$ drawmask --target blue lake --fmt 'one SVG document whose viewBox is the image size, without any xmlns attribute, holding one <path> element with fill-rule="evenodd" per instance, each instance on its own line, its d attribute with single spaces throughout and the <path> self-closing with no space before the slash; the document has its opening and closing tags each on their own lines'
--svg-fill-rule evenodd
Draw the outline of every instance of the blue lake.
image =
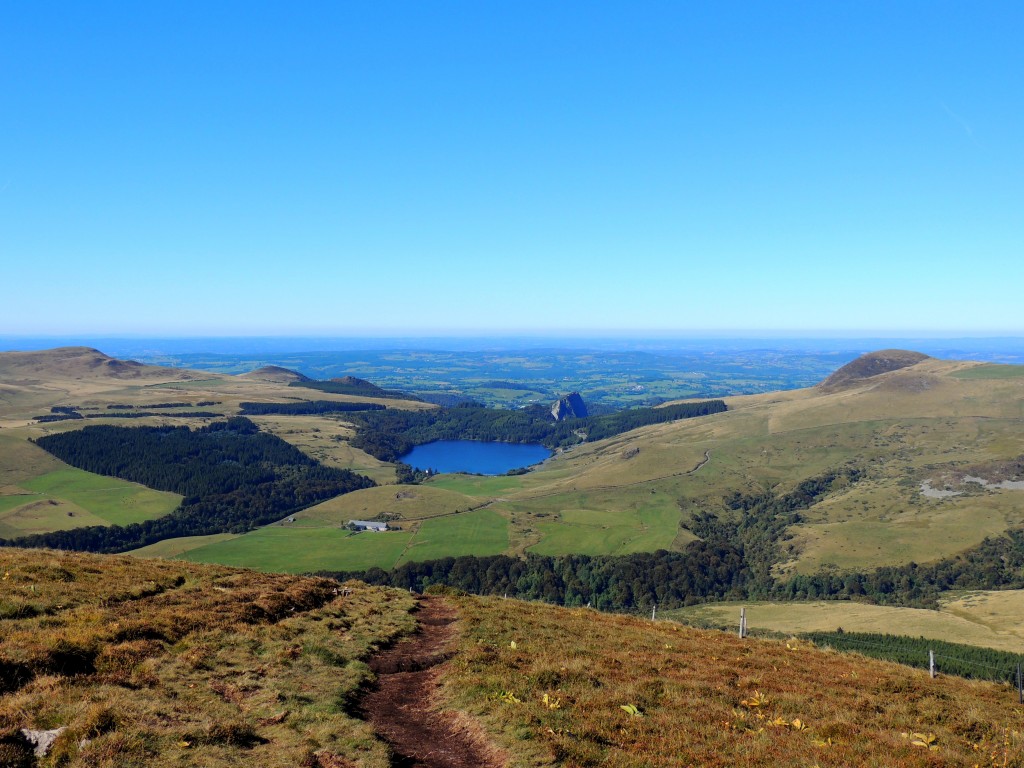
<svg viewBox="0 0 1024 768">
<path fill-rule="evenodd" d="M 540 444 L 520 444 L 459 440 L 455 441 L 437 441 L 414 447 L 412 451 L 401 457 L 401 461 L 421 470 L 431 469 L 444 473 L 463 472 L 487 475 L 501 475 L 511 470 L 536 464 L 549 457 L 552 452 Z"/>
</svg>

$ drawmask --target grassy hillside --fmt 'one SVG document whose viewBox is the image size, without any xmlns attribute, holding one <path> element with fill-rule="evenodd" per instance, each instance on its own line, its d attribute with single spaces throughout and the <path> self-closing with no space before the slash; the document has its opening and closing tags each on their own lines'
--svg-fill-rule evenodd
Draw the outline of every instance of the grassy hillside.
<svg viewBox="0 0 1024 768">
<path fill-rule="evenodd" d="M 929 679 L 927 673 L 888 663 L 818 650 L 806 644 L 738 639 L 731 634 L 683 628 L 676 624 L 496 599 L 464 598 L 457 603 L 463 617 L 460 649 L 445 680 L 445 691 L 454 705 L 478 717 L 513 758 L 511 765 L 694 766 L 929 766 L 1019 765 L 1024 756 L 1016 692 L 1006 687 L 949 678 Z"/>
<path fill-rule="evenodd" d="M 123 525 L 168 515 L 180 502 L 182 497 L 177 494 L 152 490 L 140 485 L 67 467 L 63 467 L 7 487 L 5 495 L 0 495 L 0 538 L 11 538 L 24 535 L 91 525 Z"/>
<path fill-rule="evenodd" d="M 134 558 L 60 554 L 44 551 L 2 550 L 0 562 L 0 766 L 34 765 L 19 729 L 63 729 L 43 766 L 268 766 L 341 765 L 340 754 L 356 758 L 359 765 L 388 767 L 387 751 L 364 723 L 346 713 L 355 693 L 371 676 L 364 661 L 374 650 L 412 628 L 409 595 L 357 586 L 350 596 L 338 596 L 333 582 Z"/>
<path fill-rule="evenodd" d="M 413 597 L 404 592 L 351 584 L 352 594 L 336 594 L 334 582 L 156 560 L 7 549 L 0 552 L 0 764 L 7 766 L 315 766 L 383 768 L 392 764 L 387 747 L 355 713 L 361 689 L 371 683 L 370 655 L 414 628 Z M 445 597 L 457 613 L 456 639 L 438 670 L 439 699 L 417 703 L 426 719 L 444 718 L 498 748 L 510 768 L 547 765 L 672 766 L 769 765 L 787 767 L 1018 765 L 1024 756 L 1015 691 L 1000 685 L 938 677 L 905 667 L 816 649 L 805 643 L 763 641 L 647 620 L 491 598 Z M 21 730 L 61 729 L 48 756 L 35 761 Z"/>
</svg>

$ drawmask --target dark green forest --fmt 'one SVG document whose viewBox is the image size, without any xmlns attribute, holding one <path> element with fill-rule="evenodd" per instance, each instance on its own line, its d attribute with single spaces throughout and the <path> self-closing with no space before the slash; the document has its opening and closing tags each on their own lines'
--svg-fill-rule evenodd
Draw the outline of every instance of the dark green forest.
<svg viewBox="0 0 1024 768">
<path fill-rule="evenodd" d="M 376 411 L 385 410 L 385 406 L 378 403 L 350 402 L 342 402 L 323 400 L 311 401 L 279 402 L 240 402 L 240 415 L 244 416 L 265 415 L 316 415 L 332 413 L 342 413 L 360 411 Z"/>
<path fill-rule="evenodd" d="M 339 379 L 294 381 L 289 383 L 289 386 L 311 389 L 327 393 L 391 399 L 420 400 L 417 396 L 397 390 L 389 390 L 381 388 L 367 381 L 350 377 L 346 377 Z"/>
<path fill-rule="evenodd" d="M 937 671 L 941 674 L 949 674 L 969 678 L 1016 683 L 1017 664 L 1024 664 L 1024 656 L 1008 652 L 930 639 L 874 633 L 846 632 L 841 629 L 834 632 L 821 632 L 805 633 L 800 636 L 819 646 L 826 646 L 839 650 L 856 652 L 865 655 L 925 669 L 929 669 L 929 651 L 934 651 Z"/>
<path fill-rule="evenodd" d="M 194 430 L 183 427 L 124 427 L 101 425 L 43 437 L 35 443 L 71 466 L 99 474 L 112 476 L 185 496 L 180 506 L 165 517 L 124 526 L 94 526 L 2 540 L 0 545 L 38 547 L 97 552 L 121 552 L 169 538 L 227 532 L 242 533 L 334 496 L 375 485 L 371 479 L 349 471 L 323 466 L 280 438 L 262 431 L 245 417 L 235 417 Z"/>
</svg>

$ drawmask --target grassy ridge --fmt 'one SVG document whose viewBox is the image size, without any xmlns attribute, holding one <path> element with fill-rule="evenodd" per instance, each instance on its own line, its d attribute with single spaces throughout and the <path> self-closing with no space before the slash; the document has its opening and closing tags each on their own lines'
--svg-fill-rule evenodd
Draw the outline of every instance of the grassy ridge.
<svg viewBox="0 0 1024 768">
<path fill-rule="evenodd" d="M 963 380 L 979 380 L 1004 379 L 1024 377 L 1024 365 L 982 364 L 954 373 L 955 378 Z"/>
</svg>

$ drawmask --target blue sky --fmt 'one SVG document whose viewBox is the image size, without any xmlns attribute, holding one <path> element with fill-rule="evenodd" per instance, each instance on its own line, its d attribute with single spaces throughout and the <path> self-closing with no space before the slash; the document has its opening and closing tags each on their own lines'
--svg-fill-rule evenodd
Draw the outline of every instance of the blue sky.
<svg viewBox="0 0 1024 768">
<path fill-rule="evenodd" d="M 6 3 L 0 17 L 0 335 L 145 334 L 159 335 L 691 332 L 912 332 L 1024 335 L 1024 45 L 1024 6 L 1017 2 L 517 3 Z"/>
</svg>

